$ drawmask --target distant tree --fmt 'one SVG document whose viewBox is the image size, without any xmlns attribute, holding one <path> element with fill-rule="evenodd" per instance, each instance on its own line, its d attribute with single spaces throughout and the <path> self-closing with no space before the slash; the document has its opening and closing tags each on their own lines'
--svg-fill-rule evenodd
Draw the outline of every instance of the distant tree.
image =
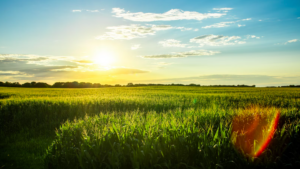
<svg viewBox="0 0 300 169">
<path fill-rule="evenodd" d="M 21 87 L 21 84 L 19 82 L 15 82 L 11 84 L 11 87 Z"/>
<path fill-rule="evenodd" d="M 1 80 L 0 82 L 0 86 L 4 86 L 4 84 Z"/>
<path fill-rule="evenodd" d="M 57 88 L 62 88 L 64 84 L 63 82 L 55 82 L 52 87 Z"/>
<path fill-rule="evenodd" d="M 112 87 L 112 85 L 106 84 L 102 86 L 106 87 Z"/>
<path fill-rule="evenodd" d="M 129 83 L 128 82 L 127 87 L 132 87 L 133 85 L 133 83 Z"/>
<path fill-rule="evenodd" d="M 31 82 L 31 86 L 34 87 L 35 87 L 36 83 L 37 82 L 32 81 L 34 82 Z"/>
<path fill-rule="evenodd" d="M 7 81 L 6 81 L 4 85 L 4 86 L 9 87 L 11 87 L 11 83 Z"/>
<path fill-rule="evenodd" d="M 200 85 L 192 83 L 187 86 L 200 86 Z"/>
<path fill-rule="evenodd" d="M 37 83 L 36 83 L 35 87 L 41 88 L 45 88 L 51 86 L 46 83 L 40 82 L 39 82 Z"/>
<path fill-rule="evenodd" d="M 121 87 L 121 85 L 119 84 L 115 84 L 115 87 Z"/>
<path fill-rule="evenodd" d="M 101 86 L 101 84 L 99 83 L 94 83 L 93 86 L 93 88 L 100 88 Z"/>
<path fill-rule="evenodd" d="M 79 84 L 77 81 L 73 81 L 75 82 L 72 82 L 72 87 L 74 88 L 78 88 Z"/>
<path fill-rule="evenodd" d="M 31 84 L 32 83 L 27 82 L 23 84 L 22 83 L 22 87 L 32 87 Z"/>
</svg>

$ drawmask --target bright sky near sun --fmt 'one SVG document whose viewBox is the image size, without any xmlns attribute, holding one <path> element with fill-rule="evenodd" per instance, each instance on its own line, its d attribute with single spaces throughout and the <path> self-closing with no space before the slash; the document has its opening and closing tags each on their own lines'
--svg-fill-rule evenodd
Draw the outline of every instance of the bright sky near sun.
<svg viewBox="0 0 300 169">
<path fill-rule="evenodd" d="M 300 0 L 253 0 L 249 1 L 239 0 L 213 0 L 209 1 L 197 0 L 163 0 L 140 1 L 136 0 L 53 0 L 49 1 L 39 0 L 0 0 L 0 81 L 21 82 L 37 81 L 51 83 L 62 81 L 97 82 L 103 84 L 152 83 L 178 83 L 187 84 L 194 83 L 204 85 L 231 85 L 244 84 L 262 86 L 300 84 Z"/>
</svg>

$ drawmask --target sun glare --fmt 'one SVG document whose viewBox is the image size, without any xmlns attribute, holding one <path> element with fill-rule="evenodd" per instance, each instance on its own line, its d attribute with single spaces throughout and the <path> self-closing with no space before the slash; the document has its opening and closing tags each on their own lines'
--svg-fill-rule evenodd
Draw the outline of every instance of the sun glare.
<svg viewBox="0 0 300 169">
<path fill-rule="evenodd" d="M 102 51 L 98 53 L 94 56 L 93 61 L 95 63 L 99 65 L 107 67 L 112 65 L 111 64 L 114 62 L 114 55 L 110 52 L 106 51 Z"/>
</svg>

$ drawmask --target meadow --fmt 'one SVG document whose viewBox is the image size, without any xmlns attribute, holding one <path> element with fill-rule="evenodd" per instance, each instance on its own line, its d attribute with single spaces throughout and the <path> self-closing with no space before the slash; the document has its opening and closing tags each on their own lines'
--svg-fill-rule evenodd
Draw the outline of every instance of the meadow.
<svg viewBox="0 0 300 169">
<path fill-rule="evenodd" d="M 300 88 L 261 88 L 239 87 L 209 87 L 187 86 L 147 86 L 143 87 L 121 87 L 76 89 L 64 88 L 26 88 L 0 87 L 0 168 L 156 168 L 295 168 L 300 167 L 300 120 Z M 234 119 L 250 119 L 256 115 L 267 116 L 280 112 L 279 124 L 270 143 L 260 156 L 256 157 L 250 156 L 236 147 L 232 132 Z M 255 150 L 256 144 L 252 143 Z"/>
</svg>

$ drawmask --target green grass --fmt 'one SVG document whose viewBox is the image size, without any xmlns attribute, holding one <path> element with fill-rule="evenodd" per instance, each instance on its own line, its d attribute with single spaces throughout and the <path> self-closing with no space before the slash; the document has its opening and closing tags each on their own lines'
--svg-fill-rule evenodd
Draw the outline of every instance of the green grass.
<svg viewBox="0 0 300 169">
<path fill-rule="evenodd" d="M 255 167 L 268 168 L 296 167 L 300 165 L 299 142 L 300 89 L 294 88 L 271 88 L 189 87 L 163 86 L 161 87 L 131 87 L 88 89 L 54 89 L 0 88 L 0 168 L 154 168 L 251 168 Z M 257 159 L 246 157 L 234 148 L 231 139 L 231 131 L 232 119 L 251 106 L 264 107 L 281 112 L 280 126 L 267 150 Z"/>
</svg>

